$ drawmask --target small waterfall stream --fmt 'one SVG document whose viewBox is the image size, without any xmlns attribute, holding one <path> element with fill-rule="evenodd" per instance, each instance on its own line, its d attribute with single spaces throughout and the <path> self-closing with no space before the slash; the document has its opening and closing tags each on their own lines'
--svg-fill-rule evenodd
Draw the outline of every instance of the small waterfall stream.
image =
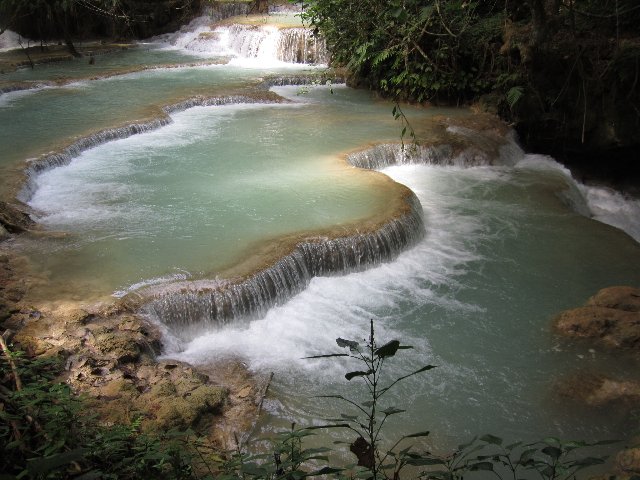
<svg viewBox="0 0 640 480">
<path fill-rule="evenodd" d="M 177 33 L 159 37 L 159 39 L 186 51 L 210 56 L 223 55 L 261 61 L 263 66 L 275 61 L 292 64 L 328 64 L 330 57 L 325 41 L 308 28 L 290 25 L 292 14 L 275 14 L 265 18 L 265 24 L 253 24 L 233 23 L 229 25 L 217 25 L 213 23 L 218 17 L 203 16 L 194 20 L 186 27 Z M 277 23 L 282 16 L 284 24 Z"/>
<path fill-rule="evenodd" d="M 422 208 L 418 199 L 412 193 L 407 200 L 409 211 L 370 233 L 362 233 L 336 238 L 316 238 L 298 243 L 292 252 L 283 256 L 273 264 L 240 282 L 196 282 L 172 284 L 153 294 L 155 298 L 142 308 L 145 313 L 169 328 L 173 335 L 189 341 L 191 332 L 224 326 L 234 321 L 255 319 L 264 316 L 269 309 L 278 304 L 282 304 L 304 289 L 314 277 L 349 273 L 363 270 L 393 259 L 402 251 L 418 242 L 424 235 Z M 143 290 L 142 295 L 149 296 Z"/>
</svg>

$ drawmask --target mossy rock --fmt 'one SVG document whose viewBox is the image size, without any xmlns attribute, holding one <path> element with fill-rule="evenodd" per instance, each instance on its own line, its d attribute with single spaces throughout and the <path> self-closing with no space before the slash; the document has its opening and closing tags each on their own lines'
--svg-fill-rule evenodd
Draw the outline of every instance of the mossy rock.
<svg viewBox="0 0 640 480">
<path fill-rule="evenodd" d="M 120 363 L 128 363 L 136 361 L 140 355 L 140 347 L 136 342 L 136 341 L 127 336 L 122 336 L 109 332 L 99 334 L 95 336 L 95 345 L 101 352 L 110 356 L 117 360 Z"/>
<path fill-rule="evenodd" d="M 160 381 L 152 387 L 148 394 L 155 399 L 157 397 L 169 397 L 176 396 L 177 392 L 176 387 L 174 383 L 170 381 Z"/>
<path fill-rule="evenodd" d="M 177 397 L 170 399 L 165 399 L 160 407 L 156 412 L 154 424 L 150 426 L 152 429 L 161 430 L 173 428 L 178 428 L 182 429 L 196 426 L 203 418 L 207 414 L 214 414 L 218 412 L 223 405 L 227 397 L 228 393 L 224 388 L 213 386 L 202 385 L 183 397 Z"/>
</svg>

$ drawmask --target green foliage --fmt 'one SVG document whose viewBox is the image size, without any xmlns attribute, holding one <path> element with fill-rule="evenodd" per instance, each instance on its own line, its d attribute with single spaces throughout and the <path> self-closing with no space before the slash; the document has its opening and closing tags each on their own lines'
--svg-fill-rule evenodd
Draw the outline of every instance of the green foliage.
<svg viewBox="0 0 640 480">
<path fill-rule="evenodd" d="M 147 435 L 139 432 L 139 420 L 129 426 L 117 425 L 109 428 L 100 426 L 95 419 L 87 415 L 82 400 L 73 395 L 68 385 L 56 380 L 62 369 L 60 359 L 44 357 L 29 358 L 21 352 L 11 353 L 7 349 L 0 361 L 0 451 L 0 470 L 6 479 L 20 478 L 37 479 L 93 478 L 110 479 L 166 478 L 185 479 L 194 478 L 192 467 L 192 452 L 186 446 L 192 433 L 171 431 L 160 435 Z"/>
<path fill-rule="evenodd" d="M 416 461 L 415 465 L 428 465 L 429 469 L 421 473 L 419 478 L 427 480 L 451 480 L 462 479 L 470 472 L 491 472 L 492 476 L 502 479 L 539 478 L 543 480 L 565 480 L 574 479 L 577 473 L 587 468 L 604 463 L 606 456 L 590 456 L 583 450 L 613 443 L 608 441 L 588 443 L 584 442 L 563 442 L 556 438 L 548 438 L 542 441 L 530 444 L 519 442 L 503 446 L 503 439 L 492 435 L 484 435 L 458 447 L 452 454 L 441 457 L 429 454 Z"/>
<path fill-rule="evenodd" d="M 418 455 L 411 451 L 411 447 L 399 451 L 395 450 L 405 439 L 429 436 L 428 431 L 409 434 L 402 437 L 389 449 L 382 450 L 380 437 L 385 424 L 391 416 L 405 412 L 405 410 L 392 406 L 383 406 L 380 399 L 396 385 L 413 376 L 437 368 L 432 365 L 427 365 L 399 377 L 385 385 L 380 382 L 384 364 L 395 356 L 400 350 L 411 349 L 411 346 L 403 345 L 396 339 L 380 345 L 376 341 L 374 327 L 371 320 L 369 338 L 363 346 L 357 341 L 339 338 L 335 341 L 339 347 L 348 349 L 350 353 L 338 353 L 318 355 L 309 358 L 347 357 L 356 361 L 362 369 L 351 371 L 345 374 L 346 381 L 357 379 L 364 383 L 369 399 L 362 403 L 341 395 L 327 395 L 320 397 L 338 400 L 352 407 L 352 414 L 341 413 L 340 418 L 328 419 L 331 423 L 324 427 L 345 428 L 355 433 L 358 437 L 351 445 L 351 450 L 358 458 L 358 465 L 366 469 L 365 478 L 398 478 L 401 470 L 407 465 L 412 456 Z"/>
<path fill-rule="evenodd" d="M 412 348 L 395 339 L 379 345 L 371 322 L 370 337 L 363 343 L 338 337 L 336 344 L 347 351 L 314 356 L 309 358 L 346 358 L 357 362 L 358 368 L 345 373 L 346 380 L 365 385 L 368 398 L 364 403 L 342 395 L 325 395 L 350 407 L 353 412 L 341 414 L 324 425 L 289 430 L 276 434 L 260 452 L 250 452 L 243 448 L 227 453 L 216 451 L 211 444 L 191 431 L 173 430 L 159 434 L 146 434 L 140 431 L 141 418 L 129 425 L 101 426 L 85 412 L 82 400 L 74 396 L 67 385 L 56 380 L 61 371 L 60 360 L 53 358 L 30 358 L 21 353 L 12 353 L 6 348 L 0 363 L 0 479 L 78 479 L 255 480 L 294 480 L 312 477 L 344 479 L 401 479 L 401 472 L 411 469 L 404 477 L 417 479 L 460 480 L 475 472 L 486 472 L 503 480 L 538 477 L 544 480 L 569 480 L 584 469 L 603 463 L 606 457 L 593 455 L 592 450 L 612 442 L 565 442 L 553 437 L 532 444 L 515 443 L 505 446 L 502 439 L 493 435 L 485 435 L 459 447 L 449 455 L 439 455 L 416 449 L 410 440 L 429 436 L 428 430 L 404 435 L 388 448 L 383 448 L 381 434 L 386 423 L 392 416 L 404 413 L 403 409 L 393 405 L 383 405 L 385 395 L 399 383 L 436 367 L 426 365 L 385 383 L 381 379 L 384 365 L 403 350 Z M 358 437 L 349 447 L 358 459 L 358 465 L 332 466 L 330 460 L 331 449 L 327 447 L 306 448 L 304 443 L 316 430 L 327 428 L 345 429 Z"/>
<path fill-rule="evenodd" d="M 482 2 L 455 0 L 424 1 L 420 0 L 367 1 L 343 0 L 318 0 L 307 3 L 303 17 L 306 21 L 320 30 L 326 38 L 336 63 L 343 64 L 360 77 L 368 80 L 373 87 L 392 97 L 420 102 L 430 100 L 460 101 L 486 91 L 493 85 L 491 78 L 496 70 L 498 60 L 493 53 L 493 44 L 500 41 L 504 19 L 502 10 L 495 6 L 488 7 Z"/>
</svg>

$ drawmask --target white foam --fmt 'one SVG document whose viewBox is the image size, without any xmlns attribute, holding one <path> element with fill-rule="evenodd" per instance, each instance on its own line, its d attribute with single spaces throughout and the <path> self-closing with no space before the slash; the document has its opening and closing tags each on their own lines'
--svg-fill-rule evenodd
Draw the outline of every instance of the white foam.
<svg viewBox="0 0 640 480">
<path fill-rule="evenodd" d="M 176 273 L 162 276 L 149 279 L 145 279 L 127 286 L 113 292 L 112 297 L 121 298 L 130 293 L 145 287 L 157 285 L 173 283 L 179 281 L 183 281 L 191 278 L 191 274 L 184 270 L 180 270 Z"/>
<path fill-rule="evenodd" d="M 640 243 L 640 199 L 630 197 L 607 187 L 585 185 L 575 180 L 568 169 L 549 156 L 533 154 L 528 154 L 516 164 L 516 168 L 553 172 L 563 177 L 567 183 L 567 189 L 562 194 L 567 203 L 577 212 L 601 222 L 617 227 L 625 232 Z"/>
<path fill-rule="evenodd" d="M 26 48 L 32 41 L 23 37 L 17 33 L 10 30 L 5 30 L 0 36 L 0 52 L 2 52 L 18 48 L 20 48 L 21 44 Z"/>
<path fill-rule="evenodd" d="M 270 310 L 265 318 L 242 325 L 207 332 L 185 345 L 174 344 L 178 350 L 168 351 L 167 355 L 194 363 L 207 363 L 216 359 L 239 356 L 246 359 L 251 368 L 261 371 L 270 370 L 279 372 L 310 371 L 328 379 L 336 378 L 336 373 L 344 369 L 338 361 L 329 368 L 323 363 L 321 369 L 317 361 L 301 360 L 306 356 L 336 351 L 335 338 L 339 336 L 361 340 L 368 336 L 369 320 L 385 317 L 386 322 L 377 322 L 379 338 L 399 338 L 418 347 L 425 356 L 431 350 L 425 338 L 407 338 L 406 332 L 396 331 L 392 320 L 410 303 L 415 306 L 430 304 L 460 312 L 477 312 L 477 306 L 464 303 L 447 294 L 437 293 L 441 289 L 455 289 L 457 278 L 466 272 L 468 265 L 481 259 L 471 239 L 483 241 L 484 220 L 475 216 L 456 213 L 455 197 L 446 193 L 447 188 L 442 188 L 443 168 L 415 165 L 388 168 L 384 172 L 413 189 L 418 194 L 427 214 L 427 236 L 416 247 L 400 255 L 397 260 L 365 271 L 344 276 L 314 278 L 305 290 L 289 301 Z M 478 169 L 477 174 L 482 178 L 496 178 L 498 174 Z"/>
<path fill-rule="evenodd" d="M 202 17 L 193 21 L 189 26 L 173 34 L 155 39 L 164 42 L 165 48 L 181 50 L 204 57 L 231 57 L 230 64 L 237 67 L 257 69 L 282 68 L 300 68 L 303 64 L 284 61 L 280 59 L 283 55 L 281 49 L 293 47 L 282 41 L 283 35 L 290 35 L 294 32 L 303 29 L 282 30 L 272 25 L 262 25 L 256 26 L 235 24 L 230 26 L 222 26 L 211 28 L 209 19 Z"/>
<path fill-rule="evenodd" d="M 593 216 L 593 218 L 602 222 L 619 228 L 624 231 L 637 241 L 640 242 L 640 199 L 630 197 L 609 188 L 603 187 L 589 186 L 580 184 L 579 187 Z"/>
</svg>

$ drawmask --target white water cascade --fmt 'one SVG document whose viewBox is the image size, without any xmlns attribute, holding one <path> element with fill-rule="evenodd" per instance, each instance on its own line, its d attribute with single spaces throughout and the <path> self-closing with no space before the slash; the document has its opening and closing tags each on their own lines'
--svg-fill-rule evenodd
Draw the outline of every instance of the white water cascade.
<svg viewBox="0 0 640 480">
<path fill-rule="evenodd" d="M 201 17 L 190 23 L 189 27 L 162 39 L 174 47 L 205 56 L 229 56 L 240 61 L 244 60 L 257 61 L 263 66 L 279 62 L 298 64 L 327 64 L 329 60 L 329 54 L 324 40 L 313 33 L 310 29 L 302 27 L 285 27 L 266 23 L 261 25 L 234 24 L 227 26 L 212 26 L 210 17 Z"/>
<path fill-rule="evenodd" d="M 23 45 L 27 45 L 30 41 L 22 37 L 18 34 L 9 30 L 5 30 L 0 36 L 0 52 L 7 51 L 21 47 L 20 46 L 21 41 Z"/>
</svg>

